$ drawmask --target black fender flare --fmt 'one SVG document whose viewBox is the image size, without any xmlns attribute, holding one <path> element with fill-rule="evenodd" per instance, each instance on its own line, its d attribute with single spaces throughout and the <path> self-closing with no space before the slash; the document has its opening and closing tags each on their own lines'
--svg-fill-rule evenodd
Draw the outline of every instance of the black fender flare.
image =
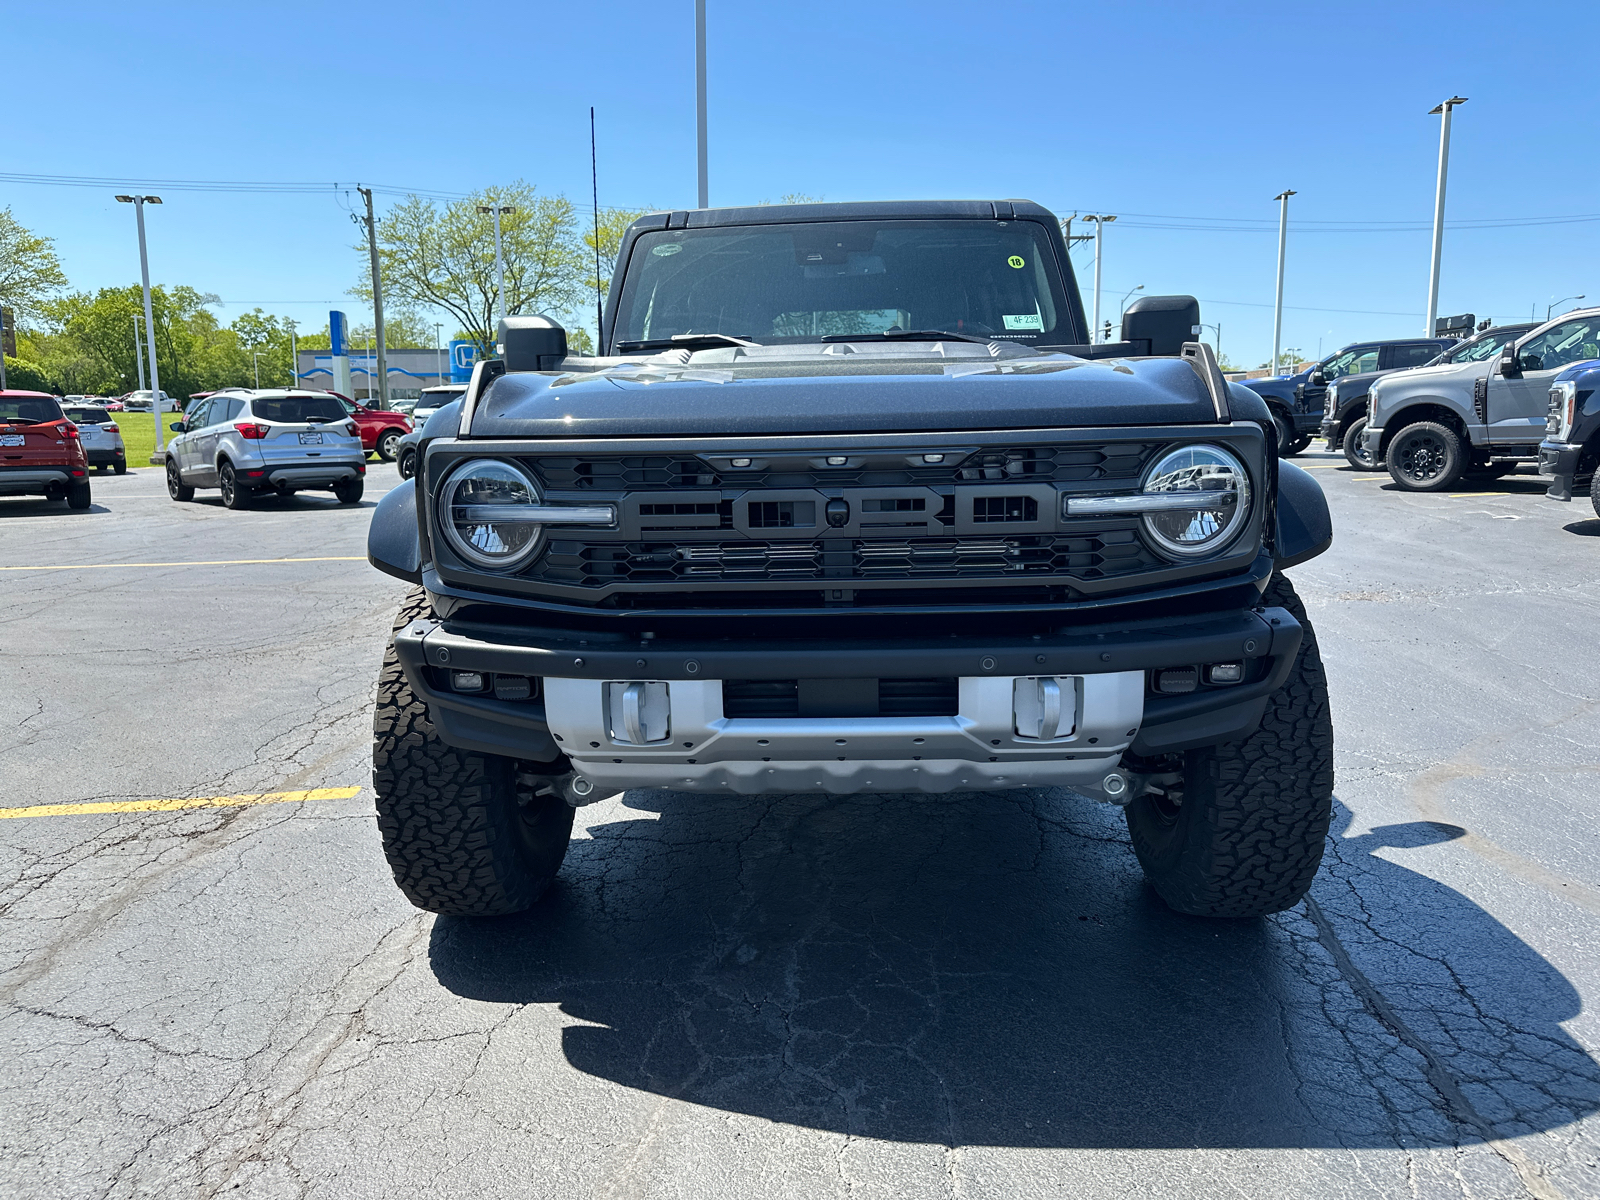
<svg viewBox="0 0 1600 1200">
<path fill-rule="evenodd" d="M 374 512 L 368 532 L 367 555 L 372 566 L 388 574 L 415 584 L 422 583 L 420 541 L 416 501 L 415 479 L 401 482 L 381 498 Z"/>
<path fill-rule="evenodd" d="M 1282 570 L 1297 565 L 1321 554 L 1331 546 L 1333 536 L 1331 516 L 1326 498 L 1319 484 L 1305 469 L 1281 460 L 1278 465 L 1274 550 L 1276 568 Z"/>
</svg>

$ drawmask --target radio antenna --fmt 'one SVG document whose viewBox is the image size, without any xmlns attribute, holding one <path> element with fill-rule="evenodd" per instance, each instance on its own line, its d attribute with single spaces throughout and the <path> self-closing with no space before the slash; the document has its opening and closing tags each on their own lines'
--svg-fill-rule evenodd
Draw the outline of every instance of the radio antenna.
<svg viewBox="0 0 1600 1200">
<path fill-rule="evenodd" d="M 594 208 L 594 239 L 596 282 L 596 354 L 603 353 L 602 342 L 603 307 L 603 283 L 600 277 L 601 256 L 600 245 L 600 214 L 598 206 L 597 164 L 595 132 L 595 110 L 592 105 L 590 110 L 591 124 L 591 152 L 592 196 Z"/>
</svg>

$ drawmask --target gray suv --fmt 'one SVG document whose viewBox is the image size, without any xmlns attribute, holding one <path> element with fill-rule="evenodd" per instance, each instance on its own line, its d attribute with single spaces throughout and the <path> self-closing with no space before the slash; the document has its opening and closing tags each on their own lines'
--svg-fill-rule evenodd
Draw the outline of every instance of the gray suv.
<svg viewBox="0 0 1600 1200">
<path fill-rule="evenodd" d="M 300 391 L 227 389 L 195 401 L 182 422 L 171 426 L 178 435 L 168 446 L 165 467 L 169 495 L 178 502 L 192 499 L 196 488 L 219 487 L 225 507 L 243 508 L 254 494 L 267 492 L 285 496 L 300 490 L 331 490 L 342 504 L 358 504 L 364 491 L 365 455 L 358 428 L 336 397 L 326 393 Z"/>
</svg>

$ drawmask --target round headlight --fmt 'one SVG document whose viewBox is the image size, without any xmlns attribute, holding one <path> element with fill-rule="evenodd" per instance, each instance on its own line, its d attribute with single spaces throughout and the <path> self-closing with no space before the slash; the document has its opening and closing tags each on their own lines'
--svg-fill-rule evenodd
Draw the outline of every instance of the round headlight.
<svg viewBox="0 0 1600 1200">
<path fill-rule="evenodd" d="M 1191 558 L 1216 553 L 1234 539 L 1249 520 L 1250 488 L 1247 473 L 1237 456 L 1215 445 L 1195 445 L 1169 452 L 1158 460 L 1146 476 L 1143 488 L 1144 495 L 1173 495 L 1174 508 L 1147 512 L 1142 519 L 1146 532 L 1160 550 L 1173 557 Z"/>
<path fill-rule="evenodd" d="M 539 507 L 541 498 L 532 477 L 513 464 L 496 460 L 470 460 L 449 474 L 439 493 L 439 523 L 451 547 L 468 562 L 487 568 L 506 570 L 525 563 L 536 551 L 543 528 L 529 510 Z"/>
</svg>

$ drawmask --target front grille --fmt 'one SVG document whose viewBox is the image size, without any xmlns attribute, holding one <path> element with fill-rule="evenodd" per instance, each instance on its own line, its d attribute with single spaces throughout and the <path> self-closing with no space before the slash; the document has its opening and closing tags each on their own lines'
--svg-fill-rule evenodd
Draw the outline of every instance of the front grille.
<svg viewBox="0 0 1600 1200">
<path fill-rule="evenodd" d="M 615 492 L 643 490 L 907 486 L 936 486 L 960 483 L 1112 481 L 1138 478 L 1155 445 L 1119 442 L 1099 445 L 977 448 L 941 452 L 944 462 L 922 463 L 920 455 L 885 452 L 865 456 L 855 465 L 831 468 L 810 463 L 803 454 L 771 462 L 752 454 L 750 468 L 734 468 L 719 454 L 719 464 L 688 455 L 534 457 L 526 461 L 544 485 L 555 490 Z"/>
<path fill-rule="evenodd" d="M 884 678 L 876 681 L 877 715 L 884 717 L 951 716 L 959 712 L 959 684 L 955 677 L 933 678 Z M 787 719 L 800 717 L 800 680 L 724 680 L 723 685 L 723 712 L 727 718 Z"/>
<path fill-rule="evenodd" d="M 764 580 L 824 580 L 836 586 L 855 580 L 1012 578 L 1024 575 L 1073 575 L 1083 578 L 1109 578 L 1163 565 L 1130 528 L 1079 535 L 1062 534 L 1006 537 L 875 540 L 849 539 L 791 542 L 739 542 L 683 543 L 668 541 L 605 543 L 553 540 L 531 572 L 549 581 L 588 589 L 623 583 Z"/>
</svg>

